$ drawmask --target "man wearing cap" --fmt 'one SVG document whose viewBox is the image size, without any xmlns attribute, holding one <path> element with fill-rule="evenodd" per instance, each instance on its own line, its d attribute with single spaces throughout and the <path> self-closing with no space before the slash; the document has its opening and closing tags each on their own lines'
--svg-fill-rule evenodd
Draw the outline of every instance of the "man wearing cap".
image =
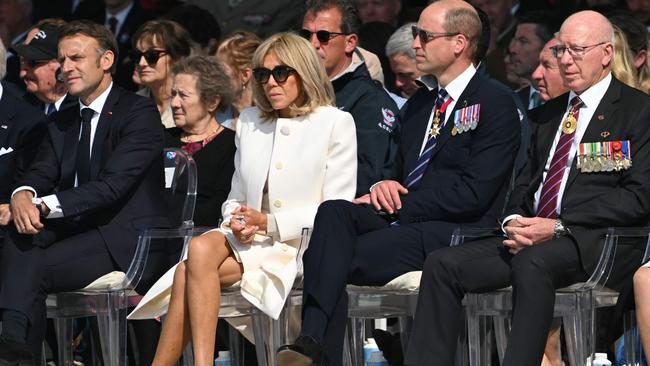
<svg viewBox="0 0 650 366">
<path fill-rule="evenodd" d="M 25 98 L 29 103 L 42 110 L 48 117 L 58 111 L 76 105 L 78 98 L 67 94 L 68 89 L 61 77 L 60 65 L 57 60 L 59 27 L 54 25 L 36 25 L 29 33 L 25 43 L 14 47 L 14 51 L 20 56 L 20 77 L 25 83 L 27 94 Z"/>
</svg>

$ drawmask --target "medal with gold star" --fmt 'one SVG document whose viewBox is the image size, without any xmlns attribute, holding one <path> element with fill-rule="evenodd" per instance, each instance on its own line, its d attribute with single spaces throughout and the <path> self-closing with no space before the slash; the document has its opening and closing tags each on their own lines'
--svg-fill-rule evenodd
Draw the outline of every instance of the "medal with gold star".
<svg viewBox="0 0 650 366">
<path fill-rule="evenodd" d="M 438 136 L 440 132 L 440 120 L 439 115 L 440 117 L 440 111 L 436 111 L 434 119 L 433 119 L 431 128 L 429 134 L 431 139 L 432 136 L 434 138 Z"/>
</svg>

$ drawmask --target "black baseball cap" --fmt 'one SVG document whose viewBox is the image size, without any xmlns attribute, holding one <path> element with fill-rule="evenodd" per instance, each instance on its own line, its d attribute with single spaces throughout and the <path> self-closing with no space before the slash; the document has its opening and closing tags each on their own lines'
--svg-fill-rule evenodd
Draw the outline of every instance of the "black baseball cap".
<svg viewBox="0 0 650 366">
<path fill-rule="evenodd" d="M 39 31 L 30 42 L 29 44 L 21 44 L 13 47 L 13 51 L 20 56 L 29 61 L 40 60 L 47 60 L 56 59 L 58 56 L 59 27 L 48 26 L 38 27 Z"/>
</svg>

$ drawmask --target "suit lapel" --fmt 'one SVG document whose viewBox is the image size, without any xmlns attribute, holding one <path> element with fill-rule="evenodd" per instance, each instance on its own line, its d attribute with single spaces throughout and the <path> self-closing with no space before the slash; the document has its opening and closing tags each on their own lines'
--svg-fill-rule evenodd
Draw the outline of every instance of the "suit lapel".
<svg viewBox="0 0 650 366">
<path fill-rule="evenodd" d="M 617 103 L 620 98 L 620 94 L 621 88 L 619 83 L 613 77 L 610 86 L 595 111 L 580 142 L 581 143 L 600 141 L 604 140 L 599 134 L 604 130 L 610 130 L 615 129 L 609 125 L 616 122 L 614 116 L 619 107 Z M 576 165 L 576 159 L 574 159 L 567 180 L 565 191 L 574 181 L 578 175 L 578 171 Z"/>
<path fill-rule="evenodd" d="M 425 134 L 427 133 L 427 125 L 433 109 L 437 93 L 437 89 L 434 89 L 426 93 L 425 99 L 418 111 L 415 112 L 413 116 L 409 118 L 409 124 L 415 124 L 413 128 L 409 129 L 411 134 L 410 139 L 411 143 L 404 159 L 403 174 L 404 179 L 416 165 L 420 152 Z"/>
<path fill-rule="evenodd" d="M 13 118 L 15 115 L 15 110 L 10 100 L 10 96 L 7 90 L 3 90 L 3 96 L 0 100 L 0 148 L 8 148 L 13 146 L 8 146 L 10 142 L 9 139 L 10 133 L 14 123 Z"/>
<path fill-rule="evenodd" d="M 118 102 L 121 91 L 115 84 L 109 94 L 107 99 L 100 114 L 96 130 L 93 140 L 90 167 L 90 179 L 93 180 L 98 176 L 102 160 L 102 154 L 108 133 L 112 124 L 113 116 L 113 110 Z"/>
</svg>

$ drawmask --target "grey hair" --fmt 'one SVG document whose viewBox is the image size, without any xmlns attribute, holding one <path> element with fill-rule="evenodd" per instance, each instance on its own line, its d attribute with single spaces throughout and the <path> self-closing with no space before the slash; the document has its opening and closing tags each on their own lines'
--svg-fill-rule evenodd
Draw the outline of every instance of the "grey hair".
<svg viewBox="0 0 650 366">
<path fill-rule="evenodd" d="M 411 22 L 404 25 L 400 27 L 392 34 L 388 40 L 386 45 L 385 52 L 387 57 L 391 57 L 397 54 L 404 54 L 410 58 L 415 60 L 415 52 L 411 46 L 413 41 L 412 28 L 417 23 Z"/>
<path fill-rule="evenodd" d="M 1 39 L 0 41 L 0 80 L 4 79 L 4 78 L 6 74 L 6 66 L 7 56 L 6 49 Z"/>
</svg>

